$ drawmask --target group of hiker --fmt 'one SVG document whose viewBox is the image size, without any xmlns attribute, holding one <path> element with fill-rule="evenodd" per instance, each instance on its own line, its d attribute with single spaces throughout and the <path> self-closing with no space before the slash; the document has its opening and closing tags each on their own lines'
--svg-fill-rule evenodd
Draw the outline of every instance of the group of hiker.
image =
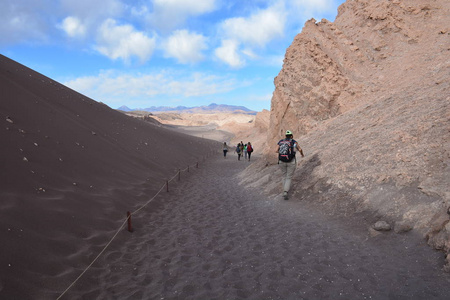
<svg viewBox="0 0 450 300">
<path fill-rule="evenodd" d="M 285 134 L 285 138 L 280 140 L 277 144 L 276 154 L 278 152 L 278 163 L 282 171 L 283 178 L 282 182 L 283 192 L 283 196 L 284 200 L 288 200 L 289 196 L 289 192 L 291 185 L 292 177 L 294 173 L 297 166 L 296 153 L 298 151 L 303 158 L 304 154 L 297 141 L 293 139 L 293 133 L 288 129 Z M 241 160 L 241 156 L 246 160 L 250 161 L 251 155 L 254 150 L 250 142 L 245 145 L 242 141 L 235 147 L 235 151 L 238 155 L 238 160 Z M 224 141 L 223 148 L 224 159 L 225 158 L 229 149 L 227 144 Z"/>
<path fill-rule="evenodd" d="M 250 161 L 252 152 L 254 151 L 253 147 L 249 141 L 247 144 L 245 144 L 241 141 L 242 142 L 238 143 L 236 147 L 234 152 L 236 152 L 238 156 L 238 160 L 241 160 L 241 157 L 246 159 L 244 160 L 246 160 Z M 224 158 L 226 158 L 227 153 L 229 149 L 225 141 L 223 145 L 223 150 Z"/>
</svg>

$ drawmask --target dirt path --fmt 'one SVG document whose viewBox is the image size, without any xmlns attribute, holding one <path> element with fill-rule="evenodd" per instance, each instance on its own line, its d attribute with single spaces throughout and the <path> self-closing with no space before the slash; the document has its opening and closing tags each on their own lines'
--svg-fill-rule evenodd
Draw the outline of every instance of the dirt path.
<svg viewBox="0 0 450 300">
<path fill-rule="evenodd" d="M 237 160 L 235 155 L 225 159 L 215 159 L 183 176 L 182 181 L 176 184 L 171 191 L 160 196 L 151 211 L 146 211 L 144 216 L 135 220 L 135 232 L 123 234 L 85 279 L 72 290 L 67 298 L 102 299 L 450 299 L 450 276 L 441 271 L 443 260 L 440 253 L 435 252 L 412 235 L 387 234 L 369 239 L 346 225 L 303 208 L 298 200 L 271 200 L 255 191 L 247 190 L 238 184 L 237 175 L 249 162 Z"/>
</svg>

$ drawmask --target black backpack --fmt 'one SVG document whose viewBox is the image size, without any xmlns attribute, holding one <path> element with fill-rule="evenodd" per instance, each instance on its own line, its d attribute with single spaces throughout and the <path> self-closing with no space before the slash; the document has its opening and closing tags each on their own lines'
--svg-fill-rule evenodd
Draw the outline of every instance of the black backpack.
<svg viewBox="0 0 450 300">
<path fill-rule="evenodd" d="M 283 162 L 289 162 L 295 157 L 294 146 L 294 141 L 291 139 L 284 139 L 286 140 L 281 140 L 279 143 L 280 148 L 279 149 L 279 160 Z"/>
</svg>

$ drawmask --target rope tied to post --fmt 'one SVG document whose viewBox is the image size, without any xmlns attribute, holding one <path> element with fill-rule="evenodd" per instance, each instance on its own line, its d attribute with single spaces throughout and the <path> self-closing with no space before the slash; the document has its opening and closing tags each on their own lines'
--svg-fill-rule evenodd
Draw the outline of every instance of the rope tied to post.
<svg viewBox="0 0 450 300">
<path fill-rule="evenodd" d="M 92 266 L 106 250 L 117 236 L 126 224 L 131 222 L 131 216 L 136 214 L 143 209 L 150 203 L 166 188 L 168 189 L 168 183 L 172 181 L 176 178 L 181 179 L 181 172 L 189 171 L 189 166 L 183 170 L 178 169 L 178 172 L 162 186 L 156 194 L 139 208 L 132 212 L 127 212 L 127 217 L 120 226 L 113 236 L 100 252 L 94 259 L 82 272 L 58 297 L 57 300 L 61 299 L 78 281 Z M 196 165 L 198 169 L 198 161 Z M 131 223 L 130 223 L 129 228 L 131 227 Z"/>
</svg>

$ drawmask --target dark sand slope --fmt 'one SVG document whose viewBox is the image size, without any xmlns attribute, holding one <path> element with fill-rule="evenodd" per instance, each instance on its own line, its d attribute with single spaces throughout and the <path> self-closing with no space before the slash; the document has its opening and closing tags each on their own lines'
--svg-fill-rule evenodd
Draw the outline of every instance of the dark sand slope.
<svg viewBox="0 0 450 300">
<path fill-rule="evenodd" d="M 421 238 L 409 233 L 401 236 L 387 233 L 370 239 L 360 229 L 366 225 L 345 223 L 305 208 L 300 200 L 294 198 L 289 201 L 269 199 L 257 191 L 246 189 L 239 184 L 238 173 L 249 164 L 244 161 L 237 161 L 236 155 L 229 158 L 210 161 L 183 177 L 169 193 L 163 193 L 156 199 L 153 207 L 134 220 L 135 231 L 131 233 L 123 231 L 108 251 L 77 285 L 65 295 L 65 299 L 409 299 L 450 299 L 450 276 L 441 270 L 441 254 L 427 247 Z"/>
<path fill-rule="evenodd" d="M 175 174 L 178 169 L 201 160 L 213 151 L 221 150 L 219 143 L 185 135 L 148 123 L 137 120 L 115 111 L 13 61 L 0 55 L 0 239 L 0 299 L 43 299 L 43 291 L 59 291 L 86 266 L 108 240 L 125 216 L 127 210 L 132 210 L 144 202 L 157 191 L 165 180 Z"/>
</svg>

